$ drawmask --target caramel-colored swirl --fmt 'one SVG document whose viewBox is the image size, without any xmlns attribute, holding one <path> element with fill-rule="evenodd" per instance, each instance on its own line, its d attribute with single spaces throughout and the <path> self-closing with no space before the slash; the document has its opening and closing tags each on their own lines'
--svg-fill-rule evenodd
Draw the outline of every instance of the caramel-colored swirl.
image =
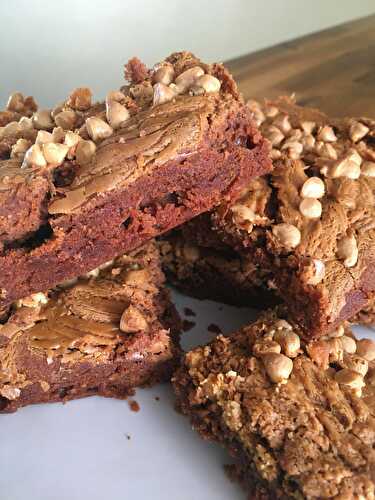
<svg viewBox="0 0 375 500">
<path fill-rule="evenodd" d="M 83 166 L 78 171 L 76 177 L 69 189 L 65 191 L 65 197 L 53 201 L 49 207 L 50 214 L 64 213 L 69 214 L 79 207 L 90 197 L 98 193 L 102 193 L 131 182 L 141 175 L 144 175 L 154 167 L 159 166 L 174 158 L 182 157 L 190 154 L 195 151 L 207 126 L 207 122 L 204 118 L 212 109 L 213 104 L 208 97 L 199 97 L 181 96 L 174 101 L 139 112 L 127 122 L 126 126 L 100 144 L 93 162 Z"/>
</svg>

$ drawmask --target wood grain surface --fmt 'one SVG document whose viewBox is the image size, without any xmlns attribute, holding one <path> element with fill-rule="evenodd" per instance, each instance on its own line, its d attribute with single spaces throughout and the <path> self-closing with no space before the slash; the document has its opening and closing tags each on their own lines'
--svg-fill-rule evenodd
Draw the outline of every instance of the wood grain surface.
<svg viewBox="0 0 375 500">
<path fill-rule="evenodd" d="M 375 15 L 310 35 L 232 60 L 227 63 L 246 98 L 268 98 L 295 93 L 299 103 L 320 108 L 332 116 L 366 116 L 375 117 Z"/>
</svg>

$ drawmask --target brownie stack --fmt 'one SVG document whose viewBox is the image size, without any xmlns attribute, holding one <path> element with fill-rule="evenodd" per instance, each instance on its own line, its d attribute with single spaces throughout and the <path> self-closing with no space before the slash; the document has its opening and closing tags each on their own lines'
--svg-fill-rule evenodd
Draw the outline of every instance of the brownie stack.
<svg viewBox="0 0 375 500">
<path fill-rule="evenodd" d="M 232 204 L 254 177 L 270 171 L 269 144 L 261 135 L 231 76 L 221 64 L 205 64 L 191 54 L 185 52 L 173 54 L 150 70 L 135 57 L 126 65 L 125 74 L 128 84 L 107 94 L 105 102 L 92 103 L 90 89 L 78 88 L 62 103 L 51 110 L 38 109 L 33 99 L 16 92 L 9 98 L 7 109 L 0 114 L 0 337 L 0 410 L 11 411 L 30 403 L 65 400 L 92 394 L 125 398 L 134 387 L 169 378 L 179 356 L 178 340 L 179 320 L 164 284 L 158 247 L 152 239 L 225 201 Z"/>
<path fill-rule="evenodd" d="M 222 443 L 237 460 L 230 472 L 250 493 L 250 498 L 302 498 L 373 499 L 375 494 L 375 436 L 374 431 L 375 399 L 375 343 L 368 339 L 356 340 L 347 320 L 370 325 L 374 324 L 375 190 L 375 121 L 366 118 L 334 120 L 316 110 L 297 106 L 291 98 L 281 98 L 273 102 L 248 102 L 249 107 L 262 133 L 272 144 L 273 172 L 251 181 L 234 204 L 223 203 L 211 213 L 204 214 L 175 230 L 160 242 L 165 271 L 173 283 L 189 295 L 263 309 L 273 305 L 254 323 L 226 337 L 220 335 L 206 346 L 197 348 L 186 354 L 173 380 L 179 406 L 203 437 Z"/>
<path fill-rule="evenodd" d="M 237 460 L 230 472 L 255 499 L 296 498 L 375 499 L 375 343 L 368 339 L 356 340 L 348 321 L 374 324 L 375 260 L 375 121 L 366 118 L 334 120 L 317 110 L 297 106 L 291 98 L 281 98 L 273 102 L 244 102 L 230 74 L 222 64 L 205 64 L 188 52 L 175 53 L 149 70 L 135 57 L 126 66 L 127 85 L 108 93 L 105 102 L 92 103 L 90 89 L 79 88 L 53 110 L 38 110 L 32 98 L 13 93 L 0 117 L 0 411 L 12 411 L 31 403 L 61 401 L 95 394 L 123 399 L 136 387 L 172 379 L 179 407 L 204 438 L 221 442 Z M 258 320 L 227 337 L 220 335 L 209 344 L 179 356 L 179 318 L 166 289 L 164 271 L 171 283 L 190 295 L 263 310 Z"/>
</svg>

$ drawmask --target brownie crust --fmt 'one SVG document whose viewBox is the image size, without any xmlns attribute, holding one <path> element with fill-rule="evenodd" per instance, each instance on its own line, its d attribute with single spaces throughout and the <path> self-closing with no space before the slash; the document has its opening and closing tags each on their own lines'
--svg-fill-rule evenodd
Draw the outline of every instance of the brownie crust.
<svg viewBox="0 0 375 500">
<path fill-rule="evenodd" d="M 179 356 L 179 318 L 170 300 L 169 293 L 164 287 L 164 277 L 161 271 L 158 251 L 154 243 L 150 243 L 132 254 L 121 256 L 103 268 L 45 294 L 39 293 L 19 301 L 15 306 L 7 322 L 0 328 L 0 408 L 2 412 L 12 412 L 23 406 L 36 403 L 62 401 L 93 395 L 124 398 L 132 392 L 135 387 L 168 380 Z"/>
<path fill-rule="evenodd" d="M 373 498 L 375 485 L 374 466 L 374 403 L 375 343 L 369 340 L 355 340 L 347 324 L 341 325 L 333 336 L 307 343 L 303 342 L 300 328 L 286 319 L 285 310 L 280 308 L 265 313 L 254 323 L 227 337 L 220 335 L 211 343 L 187 353 L 173 380 L 180 410 L 190 418 L 194 427 L 205 439 L 214 440 L 224 445 L 236 459 L 235 476 L 241 480 L 250 493 L 250 498 L 275 499 L 304 498 Z"/>
</svg>

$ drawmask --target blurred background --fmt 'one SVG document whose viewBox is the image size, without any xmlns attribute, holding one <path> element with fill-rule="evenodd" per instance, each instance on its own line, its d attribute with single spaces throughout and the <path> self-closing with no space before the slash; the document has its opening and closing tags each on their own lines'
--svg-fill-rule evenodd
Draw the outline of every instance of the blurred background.
<svg viewBox="0 0 375 500">
<path fill-rule="evenodd" d="M 1 30 L 0 35 L 1 86 L 0 103 L 2 108 L 9 94 L 15 90 L 33 95 L 42 106 L 49 106 L 63 99 L 76 86 L 90 86 L 96 98 L 102 98 L 109 89 L 118 87 L 122 83 L 124 62 L 133 55 L 137 55 L 150 65 L 173 51 L 186 49 L 194 52 L 207 61 L 222 61 L 237 57 L 358 18 L 375 13 L 375 1 L 328 0 L 215 0 L 211 2 L 173 0 L 127 0 L 68 0 L 56 1 L 34 0 L 0 0 Z M 240 66 L 233 65 L 241 78 Z M 259 85 L 265 84 L 260 81 L 254 91 L 259 94 Z M 251 94 L 252 88 L 247 86 L 245 91 Z M 254 65 L 254 76 L 260 69 Z"/>
</svg>

